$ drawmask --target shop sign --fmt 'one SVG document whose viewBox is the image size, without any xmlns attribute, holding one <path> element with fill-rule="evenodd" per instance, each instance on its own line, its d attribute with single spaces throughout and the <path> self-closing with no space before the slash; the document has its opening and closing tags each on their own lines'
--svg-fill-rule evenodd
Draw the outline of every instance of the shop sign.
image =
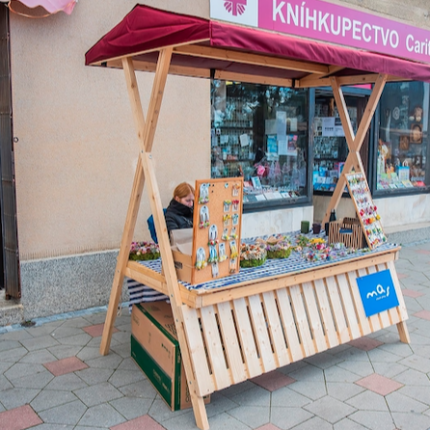
<svg viewBox="0 0 430 430">
<path fill-rule="evenodd" d="M 210 15 L 212 19 L 221 20 L 297 36 L 302 36 L 320 41 L 331 42 L 343 45 L 424 62 L 430 63 L 430 31 L 418 28 L 385 18 L 342 6 L 318 0 L 210 0 Z"/>
<path fill-rule="evenodd" d="M 357 281 L 365 312 L 367 318 L 373 315 L 398 306 L 399 304 L 392 278 L 389 270 L 385 270 L 380 272 L 357 278 Z"/>
</svg>

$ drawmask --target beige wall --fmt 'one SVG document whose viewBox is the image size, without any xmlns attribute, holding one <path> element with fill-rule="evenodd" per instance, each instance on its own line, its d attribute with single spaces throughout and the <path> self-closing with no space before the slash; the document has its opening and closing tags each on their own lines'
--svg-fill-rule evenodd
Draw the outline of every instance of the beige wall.
<svg viewBox="0 0 430 430">
<path fill-rule="evenodd" d="M 70 16 L 60 13 L 45 19 L 30 19 L 11 14 L 11 35 L 14 136 L 19 139 L 15 146 L 17 203 L 19 244 L 21 260 L 51 256 L 118 248 L 122 234 L 137 158 L 138 147 L 123 72 L 84 66 L 84 54 L 98 39 L 122 19 L 135 5 L 135 0 L 92 0 L 79 2 Z M 167 205 L 174 186 L 184 180 L 192 181 L 210 176 L 210 81 L 169 76 L 154 145 L 153 153 L 163 204 Z M 201 0 L 175 1 L 146 1 L 150 5 L 208 17 L 209 3 Z M 135 239 L 149 239 L 145 221 L 150 212 L 146 193 L 143 198 Z M 142 102 L 145 113 L 154 74 L 138 73 Z"/>
<path fill-rule="evenodd" d="M 96 41 L 123 18 L 135 4 L 136 0 L 80 0 L 70 16 L 60 13 L 44 19 L 34 20 L 11 14 L 11 30 L 13 97 L 15 149 L 18 226 L 20 256 L 22 260 L 117 248 L 120 242 L 137 158 L 137 142 L 122 71 L 84 67 L 84 54 Z M 163 202 L 166 206 L 176 182 L 193 180 L 210 176 L 210 81 L 169 76 L 153 152 Z M 359 8 L 401 19 L 418 26 L 429 26 L 428 0 L 406 2 L 394 0 L 352 0 L 332 2 Z M 209 17 L 209 0 L 147 0 L 140 3 L 178 12 Z M 150 211 L 145 193 L 134 239 L 150 239 L 145 224 Z M 153 74 L 138 73 L 138 78 L 145 112 L 148 101 Z M 255 219 L 245 222 L 249 229 L 255 225 Z M 308 212 L 302 216 L 312 217 Z M 280 216 L 276 210 L 275 219 Z"/>
</svg>

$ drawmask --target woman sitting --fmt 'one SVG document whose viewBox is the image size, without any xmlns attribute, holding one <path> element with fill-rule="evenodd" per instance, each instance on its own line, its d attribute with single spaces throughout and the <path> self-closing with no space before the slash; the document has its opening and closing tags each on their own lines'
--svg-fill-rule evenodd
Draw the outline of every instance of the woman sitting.
<svg viewBox="0 0 430 430">
<path fill-rule="evenodd" d="M 192 228 L 193 226 L 193 217 L 194 195 L 194 188 L 186 182 L 183 182 L 174 189 L 173 197 L 168 206 L 165 213 L 165 218 L 168 232 L 170 236 L 170 230 Z"/>
</svg>

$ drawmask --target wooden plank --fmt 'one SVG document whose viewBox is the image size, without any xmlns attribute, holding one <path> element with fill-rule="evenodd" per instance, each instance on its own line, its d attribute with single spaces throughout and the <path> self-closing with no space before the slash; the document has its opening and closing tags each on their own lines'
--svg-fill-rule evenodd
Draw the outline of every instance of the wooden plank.
<svg viewBox="0 0 430 430">
<path fill-rule="evenodd" d="M 340 298 L 337 282 L 335 277 L 329 277 L 325 279 L 326 283 L 327 291 L 333 312 L 336 324 L 337 329 L 337 333 L 339 337 L 341 344 L 345 343 L 351 340 L 344 312 Z"/>
<path fill-rule="evenodd" d="M 300 340 L 298 335 L 296 323 L 294 318 L 293 311 L 291 307 L 290 298 L 286 288 L 276 290 L 275 292 L 281 319 L 285 336 L 287 342 L 287 346 L 292 362 L 298 361 L 304 357 L 303 351 L 301 347 Z"/>
<path fill-rule="evenodd" d="M 263 369 L 261 363 L 258 357 L 254 336 L 250 321 L 246 303 L 243 297 L 232 302 L 234 315 L 239 336 L 242 351 L 247 367 L 248 379 L 263 374 Z"/>
<path fill-rule="evenodd" d="M 276 367 L 274 356 L 271 345 L 271 341 L 268 334 L 267 323 L 263 310 L 261 300 L 259 295 L 255 295 L 248 297 L 249 312 L 253 326 L 253 330 L 263 367 L 264 373 L 275 369 Z"/>
<path fill-rule="evenodd" d="M 346 274 L 349 281 L 350 289 L 352 298 L 356 309 L 359 326 L 361 332 L 361 336 L 364 336 L 372 332 L 370 325 L 369 319 L 366 317 L 361 297 L 356 279 L 357 275 L 356 271 L 351 271 Z"/>
<path fill-rule="evenodd" d="M 352 85 L 374 83 L 378 80 L 379 74 L 368 74 L 364 75 L 341 76 L 337 78 L 340 85 Z M 304 80 L 295 80 L 295 88 L 311 88 L 323 86 L 330 86 L 330 77 L 325 78 Z M 387 75 L 387 82 L 393 82 L 410 81 L 407 79 L 392 75 Z"/>
<path fill-rule="evenodd" d="M 316 351 L 319 352 L 327 350 L 328 347 L 323 330 L 320 314 L 317 304 L 313 284 L 308 282 L 302 285 L 303 294 L 309 320 L 309 325 L 311 329 L 314 343 Z"/>
<path fill-rule="evenodd" d="M 311 73 L 318 73 L 325 74 L 329 73 L 329 67 L 325 65 L 309 62 L 293 60 L 264 55 L 241 52 L 234 50 L 228 50 L 219 48 L 197 45 L 190 45 L 186 46 L 174 47 L 175 54 L 187 55 L 206 58 L 210 58 L 232 62 L 236 62 L 244 64 L 257 65 L 260 67 L 265 67 L 276 68 L 284 70 L 293 70 Z"/>
<path fill-rule="evenodd" d="M 336 277 L 339 288 L 340 294 L 343 304 L 345 310 L 345 314 L 347 322 L 350 332 L 351 338 L 354 339 L 361 337 L 361 333 L 353 301 L 351 295 L 349 284 L 345 274 L 341 274 Z"/>
<path fill-rule="evenodd" d="M 207 361 L 205 347 L 200 328 L 197 311 L 186 306 L 182 306 L 183 320 L 184 330 L 186 335 L 187 341 L 186 345 L 189 350 L 190 356 L 193 356 L 193 366 L 195 374 L 196 387 L 198 396 L 202 397 L 215 391 L 215 385 Z M 183 349 L 181 344 L 181 356 L 183 353 Z"/>
<path fill-rule="evenodd" d="M 213 306 L 209 306 L 201 309 L 201 320 L 204 338 L 208 357 L 211 364 L 213 377 L 215 382 L 215 390 L 219 390 L 227 387 L 231 385 L 231 382 L 223 350 L 223 343 L 219 331 L 217 321 L 215 315 L 215 311 Z"/>
<path fill-rule="evenodd" d="M 224 343 L 225 351 L 232 379 L 234 384 L 241 382 L 247 379 L 245 371 L 245 365 L 243 361 L 239 345 L 236 328 L 234 322 L 230 303 L 219 303 L 217 307 L 219 318 L 219 322 Z"/>
<path fill-rule="evenodd" d="M 392 326 L 393 325 L 399 323 L 401 320 L 399 313 L 397 308 L 392 308 L 387 311 Z M 385 270 L 389 270 L 387 265 L 385 264 L 381 264 L 377 265 L 378 272 Z"/>
<path fill-rule="evenodd" d="M 330 264 L 317 268 L 310 268 L 304 271 L 296 272 L 291 272 L 261 279 L 257 279 L 247 282 L 239 283 L 233 286 L 221 287 L 214 290 L 198 290 L 188 291 L 186 300 L 195 302 L 193 306 L 197 308 L 209 305 L 230 301 L 235 299 L 278 289 L 316 280 L 321 279 L 361 268 L 364 268 L 371 264 L 377 264 L 384 263 L 388 261 L 394 261 L 397 253 L 400 248 L 396 248 L 392 250 L 377 252 L 370 254 L 366 257 L 357 257 L 344 262 L 340 262 Z"/>
<path fill-rule="evenodd" d="M 381 324 L 378 315 L 373 315 L 369 317 L 368 316 L 372 330 L 372 332 L 375 332 L 380 330 L 381 328 Z M 362 277 L 367 276 L 368 273 L 366 269 L 360 269 L 358 272 L 359 277 Z"/>
<path fill-rule="evenodd" d="M 387 309 L 386 311 L 380 312 L 378 315 L 380 321 L 381 327 L 381 328 L 385 328 L 390 326 L 391 324 L 392 326 Z M 376 267 L 374 266 L 369 266 L 367 270 L 369 274 L 372 274 L 377 273 Z"/>
<path fill-rule="evenodd" d="M 327 343 L 330 349 L 331 348 L 339 345 L 339 339 L 336 332 L 336 328 L 334 322 L 334 316 L 330 306 L 329 299 L 327 293 L 325 284 L 322 279 L 314 280 L 314 284 L 318 302 L 318 306 L 320 310 L 322 319 L 324 325 L 324 329 Z"/>
<path fill-rule="evenodd" d="M 317 79 L 321 79 L 332 74 L 344 69 L 346 67 L 342 66 L 336 66 L 332 65 L 328 67 L 328 73 L 326 74 L 319 74 L 313 73 L 308 75 L 304 77 L 299 80 L 299 85 L 302 89 L 306 83 L 307 82 L 311 82 Z"/>
<path fill-rule="evenodd" d="M 215 79 L 224 80 L 228 80 L 244 82 L 249 83 L 254 83 L 262 85 L 268 85 L 286 87 L 290 88 L 293 84 L 293 80 L 286 78 L 280 78 L 261 75 L 257 75 L 244 73 L 238 73 L 229 71 L 219 70 L 215 70 Z"/>
<path fill-rule="evenodd" d="M 281 367 L 290 363 L 290 358 L 287 349 L 282 326 L 278 309 L 276 304 L 275 295 L 273 291 L 262 293 L 263 304 L 270 334 L 273 348 L 275 352 L 275 358 L 277 362 L 277 367 Z"/>
<path fill-rule="evenodd" d="M 308 357 L 316 353 L 315 347 L 312 338 L 311 331 L 307 314 L 304 305 L 300 286 L 294 286 L 290 288 L 290 294 L 292 306 L 293 311 L 301 342 L 301 345 L 304 352 L 304 356 Z"/>
</svg>

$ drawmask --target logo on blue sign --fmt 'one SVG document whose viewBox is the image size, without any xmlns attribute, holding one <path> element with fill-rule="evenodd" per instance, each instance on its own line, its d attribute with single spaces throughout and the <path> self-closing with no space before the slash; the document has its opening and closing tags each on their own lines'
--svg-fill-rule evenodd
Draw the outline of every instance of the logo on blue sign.
<svg viewBox="0 0 430 430">
<path fill-rule="evenodd" d="M 385 270 L 380 272 L 357 278 L 357 282 L 362 300 L 366 316 L 369 317 L 373 315 L 398 306 L 399 304 L 392 278 L 389 270 Z"/>
</svg>

